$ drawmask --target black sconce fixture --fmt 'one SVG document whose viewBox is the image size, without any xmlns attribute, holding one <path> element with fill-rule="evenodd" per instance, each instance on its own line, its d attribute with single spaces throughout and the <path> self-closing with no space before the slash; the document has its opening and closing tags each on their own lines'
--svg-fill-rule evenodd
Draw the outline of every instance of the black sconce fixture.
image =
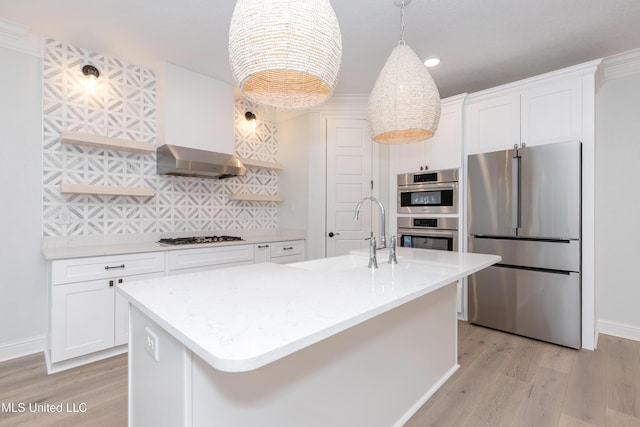
<svg viewBox="0 0 640 427">
<path fill-rule="evenodd" d="M 250 123 L 253 128 L 255 128 L 256 124 L 256 116 L 253 112 L 249 111 L 248 110 L 245 114 L 245 119 Z"/>
<path fill-rule="evenodd" d="M 82 68 L 82 72 L 85 77 L 86 81 L 85 80 L 86 87 L 91 93 L 96 85 L 98 77 L 100 76 L 100 72 L 95 66 L 86 64 Z"/>
</svg>

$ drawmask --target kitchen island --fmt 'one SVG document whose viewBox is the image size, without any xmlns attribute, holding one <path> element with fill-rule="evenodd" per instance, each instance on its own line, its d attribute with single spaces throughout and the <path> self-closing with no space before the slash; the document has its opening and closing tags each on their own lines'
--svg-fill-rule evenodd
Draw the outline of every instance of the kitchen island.
<svg viewBox="0 0 640 427">
<path fill-rule="evenodd" d="M 379 254 L 379 269 L 367 269 L 367 255 L 360 253 L 287 265 L 261 264 L 133 282 L 120 286 L 118 290 L 130 303 L 129 382 L 129 420 L 131 426 L 153 425 L 218 426 L 328 426 L 355 425 L 382 426 L 401 425 L 457 370 L 456 295 L 455 281 L 499 261 L 499 256 L 398 248 L 399 265 L 388 265 Z"/>
</svg>

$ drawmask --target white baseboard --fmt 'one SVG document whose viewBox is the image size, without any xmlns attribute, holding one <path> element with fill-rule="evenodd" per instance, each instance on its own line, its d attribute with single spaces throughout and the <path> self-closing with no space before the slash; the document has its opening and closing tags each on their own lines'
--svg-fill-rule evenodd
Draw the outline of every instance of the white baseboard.
<svg viewBox="0 0 640 427">
<path fill-rule="evenodd" d="M 597 326 L 598 332 L 604 334 L 637 341 L 640 341 L 640 326 L 627 324 L 606 320 L 597 320 Z"/>
<path fill-rule="evenodd" d="M 452 377 L 455 372 L 460 368 L 460 365 L 456 363 L 444 376 L 416 402 L 394 425 L 394 427 L 404 426 L 404 425 L 435 393 L 445 384 L 448 379 Z"/>
<path fill-rule="evenodd" d="M 0 362 L 44 351 L 46 342 L 44 335 L 4 343 L 0 343 Z"/>
<path fill-rule="evenodd" d="M 84 365 L 111 357 L 125 353 L 128 351 L 128 344 L 119 346 L 70 359 L 53 363 L 50 358 L 50 351 L 45 351 L 45 360 L 48 374 L 52 374 Z"/>
</svg>

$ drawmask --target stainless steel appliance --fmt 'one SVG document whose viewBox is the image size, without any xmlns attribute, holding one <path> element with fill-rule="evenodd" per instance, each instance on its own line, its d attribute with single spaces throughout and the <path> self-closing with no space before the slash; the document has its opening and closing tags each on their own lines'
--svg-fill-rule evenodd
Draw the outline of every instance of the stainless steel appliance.
<svg viewBox="0 0 640 427">
<path fill-rule="evenodd" d="M 576 141 L 473 155 L 468 157 L 469 252 L 498 254 L 502 256 L 502 262 L 468 277 L 468 316 L 472 323 L 575 348 L 581 348 L 581 144 Z"/>
<path fill-rule="evenodd" d="M 157 148 L 156 169 L 158 175 L 168 175 L 220 179 L 228 178 L 238 176 L 244 176 L 246 172 L 246 168 L 237 157 L 232 155 L 166 144 Z"/>
<path fill-rule="evenodd" d="M 458 212 L 458 169 L 450 169 L 446 170 L 423 172 L 398 175 L 397 179 L 398 193 L 398 201 L 397 214 L 449 214 Z"/>
<path fill-rule="evenodd" d="M 163 238 L 159 239 L 158 243 L 162 245 L 171 246 L 180 245 L 199 244 L 216 243 L 220 242 L 237 241 L 243 241 L 242 237 L 225 235 L 217 236 L 195 236 L 172 238 Z"/>
<path fill-rule="evenodd" d="M 458 251 L 458 218 L 447 217 L 429 218 L 407 217 L 397 217 L 398 233 L 398 241 L 399 246 L 406 247 L 452 251 Z"/>
</svg>

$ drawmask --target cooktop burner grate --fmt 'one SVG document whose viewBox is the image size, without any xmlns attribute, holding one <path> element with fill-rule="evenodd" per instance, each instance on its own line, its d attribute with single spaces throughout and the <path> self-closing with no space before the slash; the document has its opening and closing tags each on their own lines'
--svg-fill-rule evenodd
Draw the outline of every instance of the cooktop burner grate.
<svg viewBox="0 0 640 427">
<path fill-rule="evenodd" d="M 157 242 L 163 245 L 178 245 L 197 244 L 212 243 L 234 241 L 243 241 L 242 237 L 235 236 L 224 235 L 220 236 L 195 236 L 191 237 L 169 238 L 162 238 Z"/>
</svg>

